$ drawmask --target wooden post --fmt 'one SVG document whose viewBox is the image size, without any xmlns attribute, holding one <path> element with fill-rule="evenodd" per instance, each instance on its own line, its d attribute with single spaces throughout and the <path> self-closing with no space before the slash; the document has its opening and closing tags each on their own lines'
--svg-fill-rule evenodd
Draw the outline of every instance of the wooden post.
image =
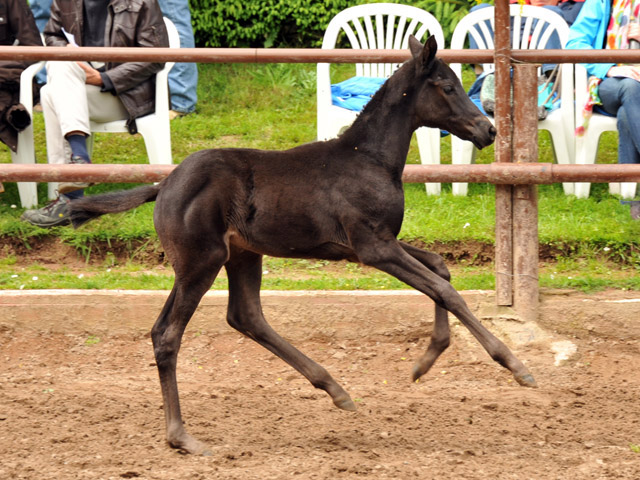
<svg viewBox="0 0 640 480">
<path fill-rule="evenodd" d="M 510 97 L 511 93 L 510 58 L 511 48 L 510 21 L 509 4 L 507 0 L 496 0 L 495 5 L 495 29 L 494 33 L 495 43 L 495 123 L 497 131 L 497 136 L 495 144 L 495 156 L 496 162 L 512 162 L 512 118 Z M 496 212 L 495 229 L 496 236 L 495 245 L 496 304 L 502 306 L 510 306 L 513 302 L 513 249 L 512 226 L 512 185 L 495 185 L 495 208 Z"/>
<path fill-rule="evenodd" d="M 513 253 L 514 263 L 513 292 L 513 305 L 520 319 L 526 322 L 537 320 L 538 306 L 538 269 L 539 253 L 538 230 L 538 202 L 536 185 L 513 185 Z M 537 82 L 536 65 L 530 64 L 516 64 L 513 66 L 514 102 L 513 116 L 515 133 L 513 143 L 514 163 L 538 162 Z"/>
</svg>

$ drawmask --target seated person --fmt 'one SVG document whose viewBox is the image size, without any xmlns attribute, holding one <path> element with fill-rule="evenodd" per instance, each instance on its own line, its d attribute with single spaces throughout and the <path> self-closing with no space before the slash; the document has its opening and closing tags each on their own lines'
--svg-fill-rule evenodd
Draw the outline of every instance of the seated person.
<svg viewBox="0 0 640 480">
<path fill-rule="evenodd" d="M 638 113 L 640 109 L 640 64 L 588 63 L 584 65 L 589 76 L 589 89 L 590 97 L 583 110 L 585 124 L 578 127 L 578 134 L 583 136 L 588 128 L 589 115 L 594 108 L 617 118 L 618 138 L 618 162 L 622 164 L 640 163 L 640 123 Z M 586 0 L 580 16 L 571 27 L 566 49 L 627 49 L 640 40 L 640 26 L 638 22 L 640 15 L 640 0 L 616 0 L 610 1 Z M 635 191 L 635 182 L 621 184 L 622 197 L 633 196 L 627 195 L 625 189 L 630 188 Z M 637 207 L 632 213 L 635 219 L 638 215 Z"/>
<path fill-rule="evenodd" d="M 48 163 L 91 164 L 87 148 L 87 137 L 90 133 L 90 119 L 102 122 L 126 119 L 129 133 L 136 133 L 136 118 L 152 113 L 155 108 L 155 74 L 163 68 L 163 63 L 133 62 L 108 62 L 104 65 L 87 62 L 47 62 L 47 84 L 41 89 L 41 101 L 45 123 Z M 54 0 L 51 10 L 51 17 L 44 30 L 46 44 L 50 46 L 169 47 L 168 37 L 162 13 L 156 0 L 140 0 L 133 10 L 125 0 Z M 37 226 L 50 227 L 69 223 L 69 200 L 83 195 L 83 189 L 90 185 L 84 183 L 59 183 L 59 197 L 43 208 L 24 212 L 23 219 Z"/>
<path fill-rule="evenodd" d="M 16 152 L 18 145 L 18 133 L 31 124 L 30 115 L 23 105 L 19 104 L 20 88 L 20 77 L 22 73 L 34 61 L 1 60 L 0 65 L 0 140 L 8 146 L 12 151 Z M 6 8 L 4 11 L 0 10 L 0 14 L 7 20 L 0 30 L 0 45 L 42 46 L 42 41 L 33 16 L 25 0 L 8 0 L 0 6 Z"/>
</svg>

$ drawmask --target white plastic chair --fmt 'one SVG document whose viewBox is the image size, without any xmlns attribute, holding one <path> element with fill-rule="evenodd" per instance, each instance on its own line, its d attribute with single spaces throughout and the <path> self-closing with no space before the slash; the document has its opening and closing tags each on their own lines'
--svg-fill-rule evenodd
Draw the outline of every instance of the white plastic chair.
<svg viewBox="0 0 640 480">
<path fill-rule="evenodd" d="M 155 112 L 136 119 L 137 130 L 143 136 L 150 164 L 172 165 L 170 122 L 169 115 L 169 104 L 168 75 L 175 62 L 166 62 L 164 68 L 156 74 Z M 90 121 L 90 129 L 92 133 L 127 133 L 126 120 L 118 120 L 104 123 Z M 174 24 L 168 18 L 164 17 L 164 21 L 167 29 L 170 48 L 180 48 L 180 40 L 178 32 Z M 49 198 L 56 198 L 57 183 L 50 181 L 48 189 Z M 88 150 L 91 155 L 93 148 L 94 137 L 92 134 L 88 139 Z"/>
<path fill-rule="evenodd" d="M 512 49 L 545 49 L 552 34 L 557 31 L 561 45 L 565 45 L 570 28 L 561 16 L 547 9 L 525 5 L 510 5 L 510 14 L 512 25 L 519 26 L 524 23 L 524 30 L 518 27 L 512 28 Z M 569 164 L 574 162 L 575 154 L 574 129 L 575 122 L 574 91 L 574 69 L 572 64 L 561 64 L 561 84 L 559 88 L 561 96 L 561 107 L 549 112 L 545 119 L 538 122 L 538 129 L 550 131 L 556 163 Z M 494 23 L 494 7 L 486 7 L 470 13 L 459 22 L 454 31 L 451 43 L 451 49 L 463 49 L 467 36 L 473 37 L 480 49 L 494 49 L 493 27 Z M 471 164 L 476 152 L 472 143 L 452 136 L 452 164 Z M 454 195 L 467 195 L 467 183 L 453 183 L 452 190 Z M 462 64 L 451 64 L 453 70 L 462 80 Z M 565 194 L 573 194 L 573 183 L 563 183 Z M 495 64 L 482 64 L 485 72 L 495 71 Z M 491 25 L 491 31 L 487 26 L 487 20 Z"/>
<path fill-rule="evenodd" d="M 20 79 L 20 92 L 19 101 L 29 113 L 32 119 L 31 124 L 26 128 L 18 133 L 18 145 L 17 152 L 11 151 L 11 155 L 12 163 L 25 164 L 31 164 L 35 163 L 34 133 L 33 128 L 33 98 L 32 85 L 34 76 L 44 67 L 45 61 L 32 64 L 22 72 Z M 34 182 L 20 182 L 17 184 L 21 203 L 24 208 L 30 208 L 36 206 L 38 202 L 37 193 L 37 184 Z"/>
<path fill-rule="evenodd" d="M 344 32 L 351 47 L 355 49 L 408 49 L 408 36 L 413 35 L 423 42 L 431 35 L 435 36 L 439 48 L 446 47 L 441 26 L 433 15 L 419 8 L 402 4 L 379 3 L 354 6 L 343 10 L 331 20 L 324 35 L 322 49 L 334 49 L 340 33 Z M 326 140 L 337 137 L 343 129 L 354 121 L 358 113 L 332 104 L 331 93 L 330 63 L 317 63 L 317 132 L 318 140 Z M 422 127 L 416 131 L 421 160 L 423 164 L 440 163 L 440 130 Z M 356 64 L 355 76 L 388 78 L 399 66 L 399 64 Z M 440 183 L 426 183 L 426 189 L 428 194 L 440 194 Z"/>
<path fill-rule="evenodd" d="M 576 164 L 595 164 L 597 155 L 599 141 L 603 132 L 617 132 L 617 118 L 594 112 L 589 120 L 588 126 L 583 136 L 576 136 Z M 588 98 L 588 73 L 582 64 L 576 64 L 576 77 L 575 81 L 576 89 L 576 125 L 582 125 L 583 121 L 582 110 Z M 637 182 L 626 182 L 609 184 L 609 193 L 618 194 L 627 199 L 634 198 L 637 187 Z M 590 191 L 590 183 L 575 182 L 574 193 L 579 198 L 588 198 Z"/>
</svg>

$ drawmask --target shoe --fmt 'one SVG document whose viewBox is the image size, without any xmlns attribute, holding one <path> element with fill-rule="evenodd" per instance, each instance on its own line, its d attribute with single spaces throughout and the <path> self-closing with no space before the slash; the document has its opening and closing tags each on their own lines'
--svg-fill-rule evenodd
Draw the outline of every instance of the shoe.
<svg viewBox="0 0 640 480">
<path fill-rule="evenodd" d="M 93 183 L 81 182 L 60 182 L 58 188 L 58 193 L 63 194 L 82 189 L 87 188 L 94 185 Z M 89 160 L 79 156 L 72 156 L 70 160 L 70 164 L 92 164 Z"/>
<path fill-rule="evenodd" d="M 30 223 L 36 226 L 46 228 L 66 225 L 70 223 L 70 199 L 63 195 L 59 195 L 57 198 L 45 206 L 39 209 L 27 210 L 22 214 L 21 219 Z"/>
<path fill-rule="evenodd" d="M 180 117 L 186 116 L 187 114 L 186 112 L 182 112 L 174 110 L 169 110 L 169 119 L 172 120 L 173 120 Z"/>
</svg>

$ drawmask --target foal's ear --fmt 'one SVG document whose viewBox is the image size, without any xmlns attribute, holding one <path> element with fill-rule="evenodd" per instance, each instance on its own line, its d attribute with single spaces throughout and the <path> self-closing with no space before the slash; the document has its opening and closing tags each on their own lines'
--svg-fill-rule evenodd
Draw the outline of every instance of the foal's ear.
<svg viewBox="0 0 640 480">
<path fill-rule="evenodd" d="M 437 50 L 437 44 L 435 36 L 431 35 L 426 41 L 424 47 L 412 34 L 409 38 L 409 47 L 413 58 L 416 59 L 419 65 L 425 68 L 429 66 L 435 57 Z"/>
</svg>

